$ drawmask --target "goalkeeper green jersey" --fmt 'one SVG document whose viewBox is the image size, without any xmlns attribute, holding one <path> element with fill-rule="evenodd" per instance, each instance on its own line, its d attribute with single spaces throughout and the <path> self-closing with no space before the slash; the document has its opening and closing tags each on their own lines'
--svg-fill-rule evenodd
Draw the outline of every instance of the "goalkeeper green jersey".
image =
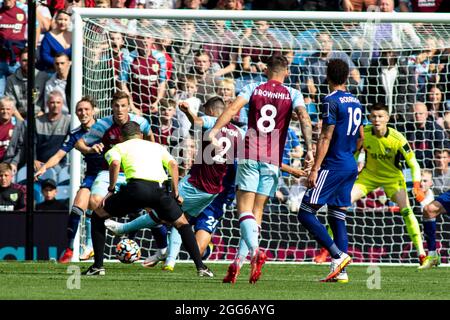
<svg viewBox="0 0 450 320">
<path fill-rule="evenodd" d="M 409 144 L 404 136 L 396 130 L 388 127 L 385 135 L 380 138 L 376 136 L 372 125 L 369 125 L 364 128 L 364 140 L 363 144 L 366 154 L 366 162 L 364 170 L 366 170 L 374 179 L 387 180 L 395 179 L 400 176 L 403 176 L 400 161 L 402 157 L 405 159 L 408 166 L 411 170 L 413 181 L 421 181 L 420 169 L 413 150 L 410 148 Z"/>
</svg>

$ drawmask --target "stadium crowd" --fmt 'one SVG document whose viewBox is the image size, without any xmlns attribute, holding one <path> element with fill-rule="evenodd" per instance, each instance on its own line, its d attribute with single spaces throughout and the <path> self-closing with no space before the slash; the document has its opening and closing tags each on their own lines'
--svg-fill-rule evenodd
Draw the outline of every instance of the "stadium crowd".
<svg viewBox="0 0 450 320">
<path fill-rule="evenodd" d="M 178 108 L 179 101 L 188 101 L 191 109 L 196 113 L 203 113 L 202 106 L 209 97 L 220 95 L 227 104 L 231 103 L 246 83 L 264 80 L 265 59 L 276 52 L 286 56 L 291 64 L 291 74 L 285 83 L 302 91 L 313 123 L 316 142 L 321 126 L 317 106 L 328 91 L 326 80 L 326 65 L 328 60 L 338 58 L 348 62 L 351 71 L 348 89 L 358 97 L 365 106 L 381 101 L 390 107 L 392 125 L 407 137 L 424 172 L 424 190 L 440 194 L 450 185 L 449 156 L 450 112 L 450 45 L 433 35 L 422 41 L 409 24 L 382 24 L 380 28 L 372 31 L 378 34 L 382 49 L 376 49 L 368 57 L 359 51 L 340 50 L 338 39 L 328 32 L 313 32 L 312 38 L 318 45 L 315 51 L 306 53 L 279 46 L 277 36 L 267 21 L 244 21 L 240 35 L 233 32 L 232 21 L 214 21 L 215 36 L 233 41 L 240 36 L 241 46 L 237 48 L 219 43 L 190 41 L 199 29 L 194 22 L 184 22 L 182 26 L 183 40 L 172 41 L 170 28 L 162 26 L 160 33 L 166 37 L 156 38 L 141 35 L 131 39 L 119 32 L 109 32 L 113 54 L 110 63 L 114 70 L 114 87 L 129 94 L 133 102 L 132 111 L 143 116 L 149 121 L 156 140 L 177 154 L 183 176 L 193 163 L 196 147 L 188 119 Z M 25 152 L 34 150 L 36 171 L 57 152 L 70 130 L 70 88 L 72 44 L 71 9 L 75 7 L 177 9 L 348 11 L 364 11 L 376 7 L 381 11 L 450 12 L 448 1 L 440 0 L 428 1 L 426 7 L 421 0 L 282 0 L 111 0 L 56 0 L 40 1 L 37 6 L 36 45 L 36 92 L 35 96 L 36 142 L 32 149 L 25 145 L 26 129 L 28 55 L 27 28 L 27 1 L 2 0 L 0 12 L 0 130 L 1 193 L 10 193 L 12 188 L 19 191 L 20 197 L 3 197 L 0 210 L 24 210 Z M 58 204 L 53 206 L 48 203 L 55 198 L 68 201 L 68 162 L 67 155 L 58 165 L 42 175 L 34 190 L 41 209 L 66 208 Z M 305 190 L 300 179 L 286 175 L 282 176 L 280 187 L 267 210 L 286 210 L 297 211 Z M 282 162 L 300 168 L 304 157 L 300 125 L 290 127 Z M 407 34 L 411 42 L 422 49 L 400 51 L 389 47 L 399 34 Z M 246 113 L 242 112 L 233 121 L 243 128 L 246 124 Z M 369 197 L 361 206 L 375 206 L 383 205 Z M 103 52 L 96 52 L 99 62 L 103 59 Z"/>
</svg>

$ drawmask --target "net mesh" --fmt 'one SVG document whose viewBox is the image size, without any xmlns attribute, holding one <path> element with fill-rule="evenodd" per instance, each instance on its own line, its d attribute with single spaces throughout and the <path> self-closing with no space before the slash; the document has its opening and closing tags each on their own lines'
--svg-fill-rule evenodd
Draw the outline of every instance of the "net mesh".
<svg viewBox="0 0 450 320">
<path fill-rule="evenodd" d="M 262 21 L 162 20 L 140 19 L 83 19 L 83 94 L 97 99 L 100 117 L 111 114 L 111 95 L 118 90 L 125 90 L 133 97 L 133 106 L 151 122 L 157 141 L 166 145 L 176 156 L 184 173 L 188 170 L 195 153 L 195 144 L 184 119 L 178 110 L 168 112 L 169 106 L 186 99 L 202 113 L 202 105 L 210 96 L 221 95 L 229 104 L 247 83 L 266 80 L 264 73 L 266 58 L 276 53 L 285 55 L 291 63 L 286 85 L 302 90 L 314 126 L 314 136 L 316 140 L 320 131 L 319 108 L 320 101 L 328 92 L 325 73 L 327 59 L 338 58 L 346 60 L 350 66 L 348 89 L 358 97 L 364 106 L 377 102 L 386 102 L 391 112 L 391 125 L 405 135 L 415 151 L 421 168 L 429 170 L 435 179 L 434 190 L 435 197 L 447 189 L 449 175 L 440 170 L 438 158 L 435 151 L 448 148 L 449 128 L 449 67 L 450 29 L 447 24 L 382 23 L 370 20 L 363 23 L 311 22 L 305 21 L 288 22 Z M 349 251 L 357 262 L 417 262 L 417 254 L 413 248 L 397 206 L 379 189 L 350 209 L 348 213 Z M 320 248 L 297 221 L 297 212 L 304 190 L 299 179 L 284 176 L 280 181 L 280 192 L 267 205 L 263 219 L 260 247 L 266 248 L 269 258 L 278 261 L 310 261 Z M 210 260 L 234 259 L 239 239 L 239 228 L 234 204 L 225 208 L 225 214 L 213 239 L 215 248 Z M 443 256 L 443 262 L 447 262 L 450 234 L 448 217 L 438 218 L 438 248 Z M 300 142 L 300 148 L 295 149 L 295 143 L 288 142 L 295 151 L 286 161 L 295 167 L 301 165 L 303 159 L 301 130 L 298 121 L 293 120 L 290 127 Z M 144 258 L 156 249 L 149 229 L 137 233 L 136 239 L 141 245 Z M 428 108 L 428 118 L 425 129 L 421 127 L 414 106 L 421 102 Z M 114 245 L 119 240 L 108 233 L 106 253 L 107 258 L 114 258 Z M 421 206 L 410 197 L 416 215 L 421 222 Z M 246 114 L 242 111 L 237 121 L 246 124 Z M 318 215 L 322 222 L 326 223 L 326 214 L 322 212 Z M 413 185 L 406 169 L 408 189 Z M 179 259 L 187 259 L 187 254 L 182 250 Z"/>
</svg>

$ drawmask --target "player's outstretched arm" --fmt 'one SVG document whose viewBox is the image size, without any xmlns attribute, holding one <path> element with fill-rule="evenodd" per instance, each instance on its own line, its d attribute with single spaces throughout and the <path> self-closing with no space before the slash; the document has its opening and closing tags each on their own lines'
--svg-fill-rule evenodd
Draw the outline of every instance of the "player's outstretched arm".
<svg viewBox="0 0 450 320">
<path fill-rule="evenodd" d="M 179 107 L 182 112 L 185 113 L 190 122 L 192 126 L 197 127 L 203 127 L 204 123 L 203 119 L 194 114 L 189 108 L 189 103 L 185 101 L 183 101 L 179 103 Z"/>
<path fill-rule="evenodd" d="M 63 159 L 66 154 L 66 152 L 60 149 L 45 163 L 38 169 L 34 176 L 35 181 L 37 181 L 39 177 L 45 173 L 47 169 L 49 169 L 55 166 Z"/>
<path fill-rule="evenodd" d="M 110 184 L 109 182 L 108 192 L 114 193 L 112 192 L 114 192 L 118 177 L 120 170 L 120 161 L 117 160 L 113 160 L 109 165 L 109 178 Z"/>
<path fill-rule="evenodd" d="M 75 147 L 75 148 L 84 154 L 96 153 L 100 153 L 103 151 L 103 147 L 104 147 L 102 143 L 95 144 L 91 147 L 87 145 L 83 138 L 81 138 L 76 142 Z"/>
<path fill-rule="evenodd" d="M 214 126 L 211 130 L 208 136 L 211 141 L 215 141 L 215 137 L 221 128 L 222 128 L 230 122 L 234 115 L 235 115 L 241 110 L 243 106 L 247 104 L 249 102 L 244 98 L 240 96 L 236 99 L 235 99 L 233 103 L 227 108 L 225 110 L 222 114 L 217 120 L 215 125 Z"/>
<path fill-rule="evenodd" d="M 297 168 L 292 167 L 283 163 L 280 168 L 281 170 L 290 174 L 297 178 L 299 178 L 303 176 L 308 176 L 308 172 L 304 170 Z"/>
<path fill-rule="evenodd" d="M 328 151 L 329 147 L 334 131 L 335 125 L 330 125 L 323 123 L 322 130 L 317 144 L 317 148 L 315 160 L 308 178 L 307 184 L 308 188 L 313 188 L 316 186 L 316 182 L 319 170 L 324 159 Z"/>
<path fill-rule="evenodd" d="M 295 110 L 298 116 L 300 122 L 302 133 L 306 147 L 305 166 L 306 169 L 311 168 L 314 162 L 314 158 L 312 148 L 312 127 L 311 120 L 307 111 L 303 106 L 298 106 Z"/>
</svg>

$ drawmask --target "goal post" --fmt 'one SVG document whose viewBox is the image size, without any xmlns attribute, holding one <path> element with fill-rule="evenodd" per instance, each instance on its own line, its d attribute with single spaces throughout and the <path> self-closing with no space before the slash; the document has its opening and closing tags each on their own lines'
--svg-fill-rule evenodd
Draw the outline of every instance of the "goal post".
<svg viewBox="0 0 450 320">
<path fill-rule="evenodd" d="M 264 80 L 264 59 L 276 52 L 287 56 L 291 64 L 289 76 L 285 83 L 301 90 L 307 102 L 308 111 L 315 126 L 315 138 L 320 130 L 319 111 L 320 100 L 327 92 L 321 53 L 331 49 L 335 58 L 349 59 L 351 73 L 348 87 L 361 101 L 365 107 L 372 103 L 383 100 L 387 104 L 392 115 L 392 124 L 409 138 L 415 135 L 409 124 L 414 123 L 413 105 L 418 102 L 433 106 L 438 105 L 430 93 L 441 96 L 440 105 L 444 108 L 435 112 L 436 121 L 441 124 L 444 140 L 449 139 L 446 127 L 446 100 L 450 100 L 450 69 L 449 65 L 450 31 L 450 14 L 358 12 L 347 12 L 176 10 L 73 8 L 71 101 L 72 128 L 76 125 L 75 104 L 83 95 L 90 95 L 98 101 L 99 116 L 109 115 L 112 93 L 117 90 L 126 90 L 130 92 L 135 107 L 143 112 L 147 119 L 151 120 L 161 143 L 166 144 L 180 162 L 182 169 L 188 170 L 192 139 L 183 129 L 183 120 L 177 112 L 172 115 L 179 124 L 173 132 L 163 118 L 162 109 L 170 109 L 168 100 L 177 101 L 188 99 L 202 111 L 201 104 L 212 95 L 226 96 L 225 89 L 229 84 L 237 94 L 246 83 Z M 417 263 L 418 258 L 395 203 L 387 200 L 383 191 L 379 190 L 368 198 L 349 209 L 347 216 L 347 227 L 349 234 L 349 251 L 357 263 Z M 284 262 L 310 262 L 319 249 L 315 241 L 298 222 L 297 211 L 304 190 L 296 179 L 285 177 L 280 181 L 283 188 L 277 199 L 271 200 L 264 212 L 260 246 L 266 249 L 270 260 Z M 226 206 L 225 214 L 213 239 L 215 249 L 209 259 L 220 261 L 234 259 L 239 239 L 239 226 L 235 213 L 235 204 Z M 438 245 L 444 264 L 449 262 L 450 223 L 447 217 L 439 217 L 438 222 Z M 444 141 L 433 141 L 432 148 L 419 150 L 421 166 L 433 171 L 435 164 L 434 150 L 444 148 Z M 144 258 L 154 252 L 155 244 L 150 231 L 146 229 L 137 233 L 136 240 L 141 246 Z M 78 191 L 81 173 L 79 152 L 72 152 L 71 157 L 72 196 Z M 108 259 L 114 259 L 114 245 L 120 239 L 108 233 L 105 253 Z M 201 55 L 206 53 L 210 67 L 202 71 L 202 59 L 196 60 L 196 54 Z M 302 143 L 299 123 L 294 121 L 291 127 Z M 159 88 L 164 83 L 166 95 L 159 103 Z M 420 207 L 414 202 L 416 215 L 421 225 Z M 322 212 L 317 215 L 322 222 L 326 222 L 326 215 Z M 301 162 L 302 156 L 291 159 L 293 165 Z M 196 93 L 189 93 L 187 88 L 193 83 Z M 238 121 L 246 121 L 244 108 Z M 180 260 L 187 259 L 187 252 L 181 251 Z M 388 55 L 392 52 L 396 59 L 389 63 Z M 383 37 L 389 31 L 390 38 Z"/>
</svg>

